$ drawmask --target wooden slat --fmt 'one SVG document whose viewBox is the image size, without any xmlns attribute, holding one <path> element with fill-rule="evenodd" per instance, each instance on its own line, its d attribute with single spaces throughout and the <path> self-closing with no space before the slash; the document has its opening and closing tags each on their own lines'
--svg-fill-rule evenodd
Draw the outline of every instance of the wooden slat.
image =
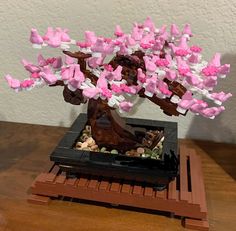
<svg viewBox="0 0 236 231">
<path fill-rule="evenodd" d="M 176 178 L 170 182 L 168 188 L 168 199 L 172 200 L 176 200 L 177 199 L 176 186 Z"/>
<path fill-rule="evenodd" d="M 101 180 L 101 182 L 99 186 L 99 190 L 105 191 L 105 189 L 106 191 L 109 185 L 109 181 L 107 180 L 103 180 L 105 179 Z"/>
<path fill-rule="evenodd" d="M 91 179 L 90 180 L 88 184 L 88 188 L 95 189 L 97 186 L 99 182 L 98 179 L 98 177 L 95 177 Z"/>
<path fill-rule="evenodd" d="M 81 176 L 79 179 L 79 181 L 77 185 L 79 187 L 86 187 L 88 183 L 88 180 L 86 176 Z"/>
<path fill-rule="evenodd" d="M 75 186 L 74 185 L 76 184 L 77 178 L 70 178 L 66 180 L 65 183 L 67 185 Z"/>
<path fill-rule="evenodd" d="M 197 166 L 197 162 L 198 160 L 196 155 L 192 154 L 195 151 L 190 149 L 187 151 L 191 154 L 189 155 L 190 161 L 191 182 L 192 194 L 191 192 L 192 198 L 192 203 L 195 204 L 200 204 L 199 191 L 200 178 L 199 176 L 200 172 L 198 167 Z"/>
<path fill-rule="evenodd" d="M 138 185 L 134 185 L 133 190 L 133 194 L 141 196 L 143 195 L 143 190 L 142 186 Z"/>
<path fill-rule="evenodd" d="M 111 184 L 110 191 L 115 192 L 120 192 L 120 187 L 121 187 L 119 182 L 112 182 Z"/>
<path fill-rule="evenodd" d="M 58 165 L 54 165 L 54 166 L 51 170 L 49 174 L 47 174 L 46 181 L 47 182 L 53 182 L 55 180 L 60 169 Z"/>
<path fill-rule="evenodd" d="M 57 184 L 64 184 L 64 183 L 66 179 L 66 173 L 64 172 L 62 173 L 58 176 L 56 177 L 55 182 Z"/>
<path fill-rule="evenodd" d="M 156 191 L 155 195 L 157 199 L 158 198 L 166 200 L 167 198 L 167 190 L 166 189 L 161 191 Z"/>
<path fill-rule="evenodd" d="M 123 193 L 130 193 L 132 189 L 131 185 L 128 183 L 124 182 L 122 186 L 121 191 Z"/>
<path fill-rule="evenodd" d="M 201 207 L 201 211 L 207 213 L 206 197 L 204 183 L 203 179 L 204 180 L 202 171 L 202 167 L 200 157 L 196 155 L 195 150 L 194 153 L 191 154 L 194 155 L 197 157 L 198 161 L 198 163 L 196 167 L 198 168 L 199 174 L 199 195 Z"/>
<path fill-rule="evenodd" d="M 186 218 L 184 222 L 184 224 L 185 228 L 199 230 L 204 231 L 208 231 L 209 229 L 209 224 L 208 220 L 199 220 Z"/>
<path fill-rule="evenodd" d="M 180 149 L 180 154 L 181 152 L 180 159 L 180 200 L 184 201 L 188 201 L 190 198 L 189 199 L 188 188 L 188 184 L 187 161 L 188 155 L 189 157 L 188 149 L 185 148 L 185 146 L 181 146 Z"/>
<path fill-rule="evenodd" d="M 44 205 L 48 205 L 51 200 L 50 197 L 37 195 L 30 195 L 28 199 L 26 200 L 29 202 L 35 204 Z"/>
<path fill-rule="evenodd" d="M 153 188 L 149 187 L 145 187 L 144 190 L 144 196 L 152 197 L 153 195 Z"/>
</svg>

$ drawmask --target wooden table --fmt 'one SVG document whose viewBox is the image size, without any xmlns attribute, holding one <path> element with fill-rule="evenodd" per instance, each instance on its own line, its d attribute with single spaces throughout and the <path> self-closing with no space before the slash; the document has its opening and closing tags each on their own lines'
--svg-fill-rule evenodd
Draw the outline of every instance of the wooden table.
<svg viewBox="0 0 236 231">
<path fill-rule="evenodd" d="M 26 201 L 29 193 L 28 190 L 33 180 L 45 167 L 49 161 L 49 155 L 67 130 L 66 128 L 4 122 L 0 122 L 0 231 L 29 231 L 86 230 L 106 231 L 135 230 L 135 231 L 144 230 L 150 231 L 155 230 L 188 230 L 181 227 L 179 219 L 174 219 L 158 214 L 152 214 L 115 208 L 82 203 L 76 203 L 69 201 L 52 201 L 49 206 L 43 206 L 30 204 Z M 202 159 L 210 226 L 210 230 L 227 230 L 231 231 L 236 230 L 236 144 L 227 144 L 202 141 L 188 140 L 180 140 L 180 145 L 184 144 L 195 149 Z"/>
</svg>

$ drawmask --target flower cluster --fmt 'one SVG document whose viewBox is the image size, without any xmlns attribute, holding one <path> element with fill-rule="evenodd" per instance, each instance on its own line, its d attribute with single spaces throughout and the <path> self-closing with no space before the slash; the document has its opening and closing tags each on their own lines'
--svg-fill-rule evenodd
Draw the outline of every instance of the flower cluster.
<svg viewBox="0 0 236 231">
<path fill-rule="evenodd" d="M 97 36 L 93 31 L 85 31 L 85 37 L 84 41 L 78 41 L 71 39 L 68 34 L 68 30 L 59 28 L 48 28 L 46 35 L 40 35 L 35 28 L 31 30 L 30 40 L 34 48 L 41 48 L 47 46 L 64 50 L 69 50 L 71 46 L 76 46 L 79 51 L 90 56 L 85 59 L 86 67 L 97 79 L 96 83 L 92 82 L 85 74 L 80 65 L 76 63 L 76 59 L 72 58 L 68 56 L 60 57 L 45 58 L 41 55 L 38 56 L 38 64 L 33 64 L 25 60 L 22 60 L 24 67 L 30 74 L 29 78 L 22 81 L 15 79 L 9 75 L 5 77 L 10 87 L 18 91 L 31 89 L 36 86 L 43 85 L 52 85 L 61 80 L 72 91 L 81 90 L 83 95 L 87 99 L 96 99 L 100 98 L 107 101 L 108 106 L 118 108 L 122 112 L 129 112 L 132 108 L 134 104 L 133 99 L 142 89 L 147 97 L 156 97 L 162 99 L 168 98 L 171 103 L 177 104 L 177 110 L 180 114 L 184 114 L 189 110 L 195 114 L 199 114 L 205 117 L 213 118 L 225 109 L 221 104 L 232 96 L 231 93 L 217 92 L 212 92 L 219 78 L 225 78 L 229 72 L 230 64 L 220 64 L 220 54 L 216 53 L 212 59 L 208 62 L 202 59 L 201 48 L 195 45 L 189 47 L 188 42 L 193 35 L 189 24 L 186 24 L 181 32 L 176 25 L 172 24 L 168 32 L 166 25 L 158 28 L 154 25 L 153 21 L 148 17 L 143 24 L 134 23 L 131 33 L 124 33 L 120 26 L 116 26 L 113 38 L 108 38 Z M 129 56 L 135 54 L 138 50 L 144 54 L 143 59 L 146 68 L 137 68 L 137 84 L 129 84 L 123 77 L 123 67 L 120 65 L 115 68 L 105 61 L 107 57 L 113 57 L 117 55 Z M 166 80 L 173 82 L 177 82 L 187 89 L 184 95 L 180 97 L 174 94 L 169 87 Z M 210 107 L 206 101 L 202 100 L 202 97 L 209 99 L 219 106 Z"/>
</svg>

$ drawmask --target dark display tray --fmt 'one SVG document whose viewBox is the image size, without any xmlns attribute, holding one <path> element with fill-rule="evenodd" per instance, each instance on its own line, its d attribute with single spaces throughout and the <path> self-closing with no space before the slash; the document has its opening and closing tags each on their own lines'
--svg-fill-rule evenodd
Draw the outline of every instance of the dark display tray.
<svg viewBox="0 0 236 231">
<path fill-rule="evenodd" d="M 76 176 L 79 174 L 89 174 L 93 175 L 119 179 L 120 178 L 127 180 L 132 180 L 154 184 L 168 184 L 170 180 L 177 176 L 179 163 L 178 158 L 177 123 L 171 122 L 150 120 L 127 118 L 126 123 L 134 127 L 142 127 L 154 130 L 160 128 L 164 131 L 164 138 L 162 159 L 158 160 L 148 158 L 127 156 L 123 154 L 114 154 L 79 150 L 75 150 L 74 146 L 87 122 L 87 118 L 86 114 L 80 114 L 71 127 L 59 143 L 55 150 L 51 153 L 50 160 L 55 162 L 60 168 L 62 170 L 66 172 L 68 176 Z"/>
</svg>

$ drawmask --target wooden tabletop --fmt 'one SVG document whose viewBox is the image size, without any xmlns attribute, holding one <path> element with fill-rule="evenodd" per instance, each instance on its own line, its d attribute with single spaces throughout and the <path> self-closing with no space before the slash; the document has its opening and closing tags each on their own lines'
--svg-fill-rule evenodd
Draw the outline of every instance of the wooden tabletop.
<svg viewBox="0 0 236 231">
<path fill-rule="evenodd" d="M 182 227 L 179 219 L 174 219 L 158 214 L 153 214 L 134 211 L 124 210 L 117 208 L 93 205 L 94 204 L 78 203 L 67 201 L 52 201 L 49 206 L 43 206 L 30 204 L 26 201 L 29 194 L 28 190 L 32 182 L 35 178 L 45 167 L 49 162 L 49 156 L 59 141 L 67 130 L 66 128 L 25 124 L 4 122 L 0 122 L 0 231 L 54 231 L 65 230 L 114 231 L 122 230 L 135 231 L 144 230 L 150 231 L 187 230 Z M 186 144 L 189 147 L 194 148 L 201 157 L 202 161 L 209 216 L 210 230 L 231 231 L 236 230 L 236 144 L 228 144 L 189 140 L 180 140 L 180 145 Z"/>
</svg>

